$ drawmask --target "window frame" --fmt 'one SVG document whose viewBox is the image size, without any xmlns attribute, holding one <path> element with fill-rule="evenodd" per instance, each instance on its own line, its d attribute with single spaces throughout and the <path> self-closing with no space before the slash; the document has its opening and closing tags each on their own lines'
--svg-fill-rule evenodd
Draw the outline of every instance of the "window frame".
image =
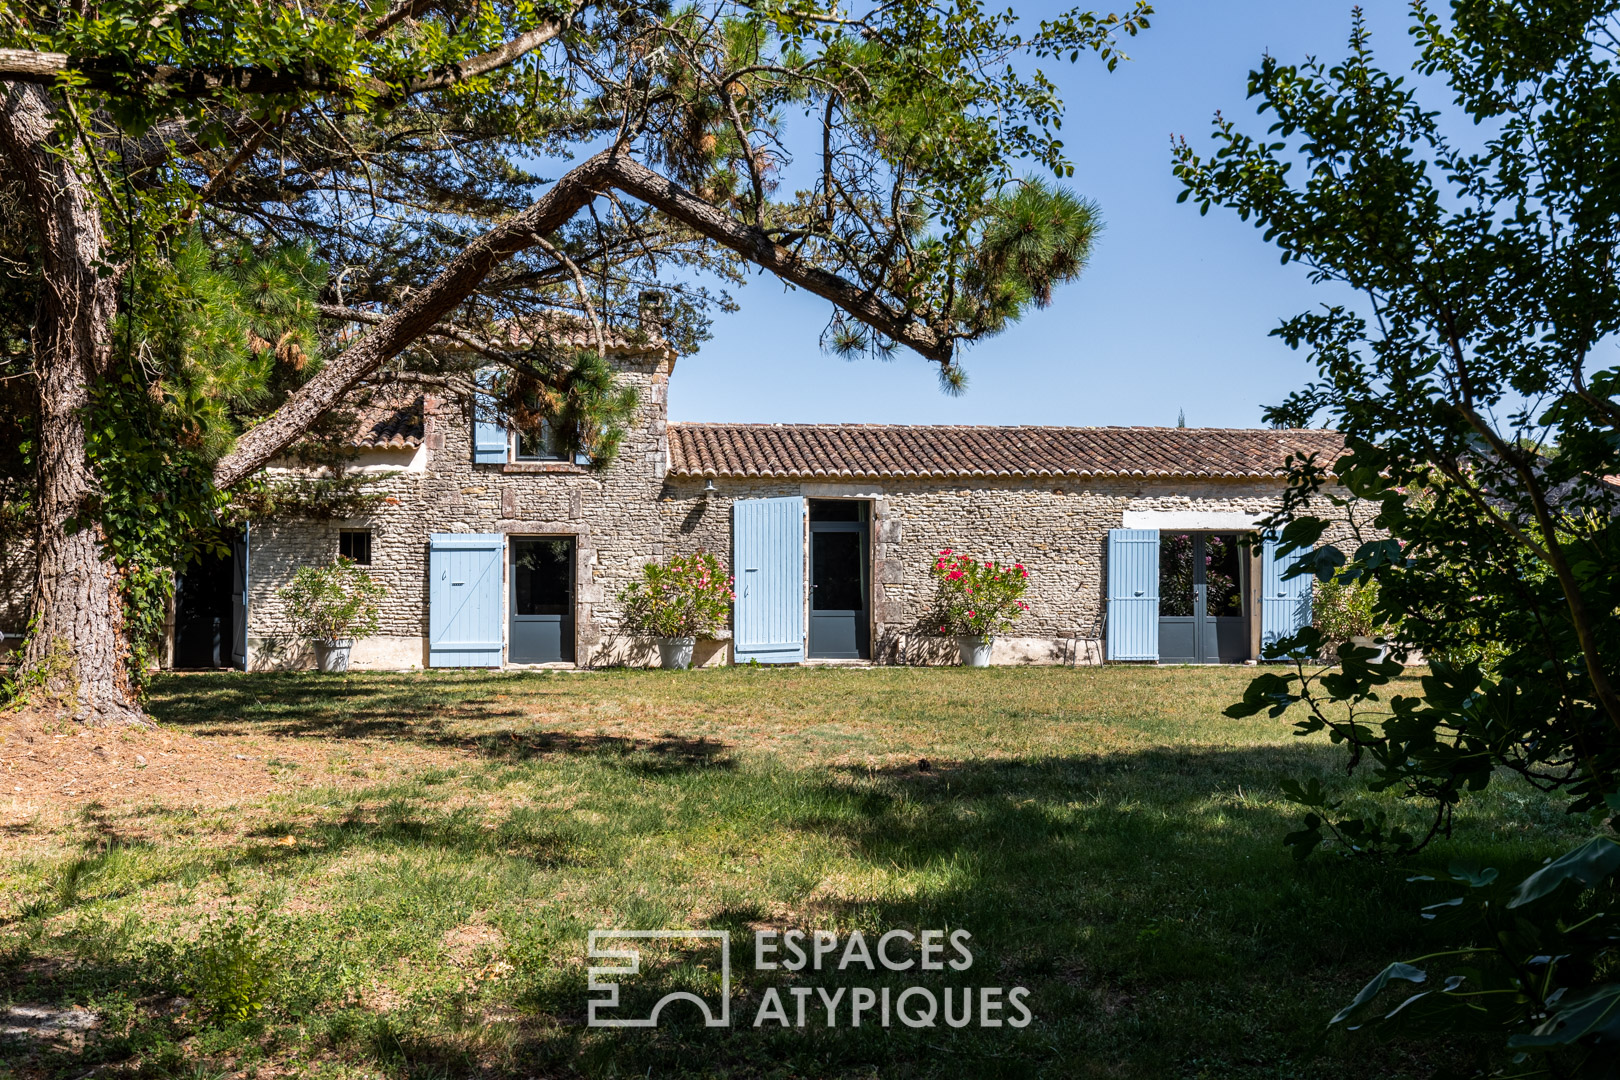
<svg viewBox="0 0 1620 1080">
<path fill-rule="evenodd" d="M 524 432 L 513 426 L 509 431 L 509 462 L 517 464 L 567 463 L 569 459 L 566 454 L 549 453 L 544 455 L 524 455 L 522 451 Z M 550 443 L 551 425 L 549 420 L 544 420 L 542 424 L 540 439 L 545 443 Z"/>
<path fill-rule="evenodd" d="M 373 563 L 374 531 L 370 528 L 343 528 L 339 530 L 338 558 L 348 558 L 357 565 L 370 567 Z M 353 538 L 364 537 L 364 559 L 355 558 Z M 344 550 L 346 540 L 350 549 L 347 554 Z"/>
</svg>

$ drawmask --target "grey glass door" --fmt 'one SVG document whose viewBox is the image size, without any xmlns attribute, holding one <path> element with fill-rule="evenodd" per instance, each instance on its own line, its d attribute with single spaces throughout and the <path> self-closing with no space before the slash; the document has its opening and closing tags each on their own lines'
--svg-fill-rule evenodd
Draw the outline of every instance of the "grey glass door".
<svg viewBox="0 0 1620 1080">
<path fill-rule="evenodd" d="M 574 539 L 570 537 L 539 537 L 511 539 L 509 663 L 520 664 L 571 662 L 575 660 L 573 603 L 574 583 Z"/>
<path fill-rule="evenodd" d="M 867 503 L 847 500 L 810 500 L 810 600 L 809 657 L 828 659 L 868 659 L 870 637 Z"/>
<path fill-rule="evenodd" d="M 1216 663 L 1237 662 L 1247 658 L 1248 635 L 1242 595 L 1242 548 L 1236 534 L 1165 532 L 1160 536 L 1160 574 L 1159 659 L 1166 663 Z"/>
</svg>

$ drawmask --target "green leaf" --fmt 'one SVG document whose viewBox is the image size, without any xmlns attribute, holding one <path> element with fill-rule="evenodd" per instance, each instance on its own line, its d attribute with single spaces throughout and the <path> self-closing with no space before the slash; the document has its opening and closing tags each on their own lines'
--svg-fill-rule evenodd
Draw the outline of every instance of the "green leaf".
<svg viewBox="0 0 1620 1080">
<path fill-rule="evenodd" d="M 1607 984 L 1562 1001 L 1559 1009 L 1527 1035 L 1513 1035 L 1508 1040 L 1508 1046 L 1515 1049 L 1567 1045 L 1595 1036 L 1610 1040 L 1620 1039 L 1620 984 Z"/>
<path fill-rule="evenodd" d="M 1329 1021 L 1330 1025 L 1340 1023 L 1352 1018 L 1393 982 L 1400 981 L 1421 984 L 1429 978 L 1424 970 L 1403 962 L 1398 962 L 1390 965 L 1364 986 L 1349 1006 L 1343 1009 Z"/>
<path fill-rule="evenodd" d="M 1615 874 L 1620 868 L 1620 842 L 1604 837 L 1596 837 L 1574 850 L 1553 861 L 1522 882 L 1506 905 L 1510 909 L 1533 903 L 1553 893 L 1566 883 L 1573 880 L 1589 887 L 1593 886 Z"/>
</svg>

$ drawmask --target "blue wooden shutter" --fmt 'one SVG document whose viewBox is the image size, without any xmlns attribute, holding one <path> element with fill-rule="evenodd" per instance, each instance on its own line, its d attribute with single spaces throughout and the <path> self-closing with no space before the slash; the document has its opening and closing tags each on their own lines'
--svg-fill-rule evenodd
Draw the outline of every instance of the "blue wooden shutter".
<svg viewBox="0 0 1620 1080">
<path fill-rule="evenodd" d="M 1262 616 L 1261 637 L 1262 649 L 1310 624 L 1312 620 L 1312 576 L 1308 574 L 1286 579 L 1282 575 L 1304 555 L 1304 549 L 1298 549 L 1282 557 L 1277 554 L 1278 540 L 1272 536 L 1263 540 L 1261 610 Z"/>
<path fill-rule="evenodd" d="M 503 653 L 502 568 L 505 540 L 500 534 L 432 534 L 430 553 L 429 667 L 501 667 Z"/>
<path fill-rule="evenodd" d="M 474 431 L 473 446 L 475 463 L 505 464 L 508 460 L 508 429 L 503 418 L 497 413 L 493 397 L 487 394 L 476 394 L 474 405 Z M 495 369 L 484 369 L 478 372 L 477 381 L 480 386 L 487 387 L 493 386 L 496 374 Z"/>
<path fill-rule="evenodd" d="M 1110 529 L 1107 556 L 1108 598 L 1107 625 L 1107 659 L 1123 661 L 1157 661 L 1159 657 L 1158 623 L 1159 611 L 1159 532 L 1155 530 L 1131 529 Z"/>
<path fill-rule="evenodd" d="M 803 500 L 798 496 L 736 501 L 733 505 L 733 533 L 735 586 L 734 629 L 734 657 L 737 663 L 799 663 L 804 659 Z"/>
</svg>

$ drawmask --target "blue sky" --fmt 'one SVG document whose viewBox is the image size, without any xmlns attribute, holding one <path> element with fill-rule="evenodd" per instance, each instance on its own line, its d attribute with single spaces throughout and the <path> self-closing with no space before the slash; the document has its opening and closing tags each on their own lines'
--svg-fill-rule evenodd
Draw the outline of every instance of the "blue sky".
<svg viewBox="0 0 1620 1080">
<path fill-rule="evenodd" d="M 1072 188 L 1099 203 L 1107 225 L 1085 275 L 1006 333 L 972 347 L 964 359 L 971 384 L 960 398 L 941 394 L 933 365 L 902 351 L 892 361 L 844 360 L 822 353 L 817 340 L 830 310 L 824 301 L 760 276 L 735 293 L 742 310 L 720 317 L 699 354 L 681 359 L 670 387 L 671 418 L 689 421 L 1173 425 L 1184 409 L 1188 426 L 1255 426 L 1262 406 L 1280 399 L 1310 376 L 1306 360 L 1267 334 L 1281 319 L 1334 296 L 1309 284 L 1301 266 L 1284 266 L 1254 227 L 1215 207 L 1202 218 L 1193 205 L 1174 202 L 1180 188 L 1171 173 L 1170 138 L 1178 134 L 1207 149 L 1210 120 L 1217 107 L 1255 133 L 1264 129 L 1245 95 L 1247 73 L 1267 50 L 1285 61 L 1344 56 L 1352 6 L 1347 0 L 1158 0 L 1151 30 L 1126 44 L 1133 59 L 1110 74 L 1095 59 L 1046 70 L 1061 87 L 1068 111 L 1062 135 L 1075 167 Z M 1404 70 L 1411 57 L 1405 0 L 1367 0 L 1362 6 L 1385 66 Z M 1015 5 L 1031 22 L 1060 9 L 1057 3 Z"/>
</svg>

